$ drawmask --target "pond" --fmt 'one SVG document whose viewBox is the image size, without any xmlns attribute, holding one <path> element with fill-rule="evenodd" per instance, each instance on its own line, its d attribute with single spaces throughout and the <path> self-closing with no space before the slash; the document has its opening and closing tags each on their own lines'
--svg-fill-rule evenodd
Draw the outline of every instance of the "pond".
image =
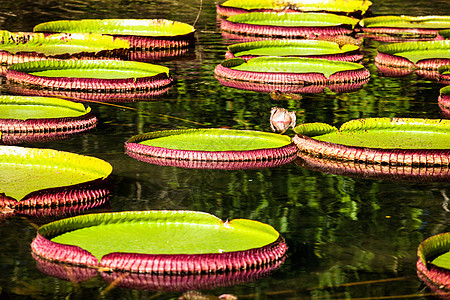
<svg viewBox="0 0 450 300">
<path fill-rule="evenodd" d="M 333 299 L 352 298 L 363 299 L 422 298 L 430 294 L 416 275 L 417 245 L 431 235 L 449 231 L 449 213 L 446 207 L 450 193 L 449 182 L 430 182 L 402 181 L 386 178 L 361 178 L 321 172 L 302 167 L 298 162 L 274 168 L 230 171 L 190 169 L 154 165 L 136 160 L 124 154 L 124 142 L 133 135 L 156 130 L 214 127 L 271 131 L 269 121 L 271 107 L 276 106 L 297 112 L 297 122 L 322 122 L 337 126 L 352 119 L 371 117 L 399 117 L 444 118 L 436 100 L 442 85 L 414 74 L 402 77 L 383 77 L 374 65 L 375 49 L 383 43 L 366 39 L 363 47 L 364 57 L 363 64 L 371 71 L 371 80 L 360 89 L 346 93 L 337 93 L 329 90 L 316 94 L 304 94 L 301 100 L 273 100 L 269 94 L 223 87 L 214 77 L 213 70 L 224 58 L 226 46 L 236 42 L 222 35 L 218 23 L 214 1 L 176 0 L 96 0 L 43 1 L 17 0 L 1 2 L 0 18 L 1 28 L 10 31 L 30 31 L 38 23 L 63 19 L 104 18 L 164 18 L 196 25 L 196 47 L 183 55 L 162 60 L 156 63 L 169 67 L 176 83 L 161 100 L 107 104 L 88 103 L 99 120 L 97 128 L 87 134 L 60 141 L 23 145 L 38 148 L 49 148 L 98 157 L 113 164 L 114 195 L 109 204 L 101 208 L 82 212 L 142 210 L 196 210 L 211 213 L 222 219 L 248 218 L 270 224 L 282 234 L 289 248 L 286 260 L 274 273 L 246 282 L 202 290 L 200 294 L 184 294 L 185 299 L 214 299 L 223 294 L 231 294 L 241 299 Z M 36 227 L 58 218 L 16 216 L 0 220 L 0 299 L 179 299 L 183 292 L 169 291 L 157 287 L 136 289 L 119 288 L 120 280 L 110 284 L 98 275 L 80 284 L 45 275 L 39 271 L 31 254 L 30 243 L 36 235 Z M 374 1 L 372 15 L 450 15 L 448 0 L 427 1 L 421 0 Z M 0 87 L 1 94 L 10 93 L 4 79 Z"/>
</svg>

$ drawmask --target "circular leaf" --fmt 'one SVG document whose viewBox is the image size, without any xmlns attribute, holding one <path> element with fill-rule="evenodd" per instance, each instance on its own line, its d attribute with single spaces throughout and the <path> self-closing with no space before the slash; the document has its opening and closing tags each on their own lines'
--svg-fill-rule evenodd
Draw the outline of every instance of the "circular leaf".
<svg viewBox="0 0 450 300">
<path fill-rule="evenodd" d="M 6 144 L 14 144 L 26 142 L 31 142 L 37 140 L 42 141 L 68 137 L 71 134 L 80 133 L 95 127 L 97 120 L 95 116 L 91 113 L 91 109 L 82 104 L 61 99 L 46 97 L 3 96 L 0 96 L 0 129 L 2 142 Z"/>
<path fill-rule="evenodd" d="M 141 160 L 158 164 L 165 164 L 191 168 L 208 168 L 231 169 L 265 167 L 279 165 L 280 161 L 286 163 L 295 158 L 296 150 L 289 137 L 272 133 L 249 131 L 221 129 L 192 129 L 190 130 L 172 130 L 146 133 L 134 136 L 127 141 L 125 146 L 129 155 Z M 206 162 L 206 164 L 196 164 L 195 161 Z M 152 158 L 161 158 L 156 161 Z"/>
<path fill-rule="evenodd" d="M 146 63 L 126 61 L 98 60 L 45 60 L 15 64 L 9 67 L 6 76 L 10 81 L 45 88 L 67 90 L 78 90 L 95 92 L 99 91 L 113 93 L 111 92 L 121 93 L 138 90 L 152 90 L 161 89 L 171 85 L 172 80 L 169 76 L 169 69 L 165 67 Z"/>
<path fill-rule="evenodd" d="M 322 35 L 329 35 L 350 34 L 359 20 L 345 16 L 323 13 L 282 13 L 260 12 L 253 12 L 251 13 L 239 14 L 231 16 L 225 20 L 222 20 L 221 25 L 222 30 L 245 35 L 256 35 L 276 37 L 308 37 L 313 38 Z"/>
<path fill-rule="evenodd" d="M 34 253 L 47 259 L 94 267 L 98 266 L 112 270 L 124 270 L 145 273 L 208 273 L 229 270 L 237 270 L 260 266 L 282 259 L 287 249 L 283 239 L 273 227 L 256 221 L 241 219 L 223 222 L 214 216 L 206 213 L 187 211 L 133 211 L 132 212 L 104 213 L 79 216 L 50 223 L 39 228 L 38 235 L 32 243 L 32 249 Z"/>
<path fill-rule="evenodd" d="M 56 32 L 79 33 L 96 33 L 112 35 L 129 41 L 131 46 L 135 48 L 177 48 L 191 46 L 194 42 L 194 27 L 188 24 L 180 22 L 162 19 L 85 19 L 83 20 L 65 20 L 53 21 L 39 24 L 34 27 L 33 31 L 38 32 Z"/>
<path fill-rule="evenodd" d="M 346 44 L 341 47 L 336 43 L 328 41 L 312 40 L 268 40 L 266 41 L 259 41 L 235 44 L 228 46 L 228 51 L 226 54 L 226 58 L 240 57 L 247 60 L 254 57 L 261 56 L 291 56 L 300 57 L 319 58 L 343 61 L 357 61 L 363 58 L 359 51 L 359 46 Z"/>
<path fill-rule="evenodd" d="M 93 202 L 100 200 L 110 194 L 109 188 L 106 180 L 112 172 L 112 167 L 109 163 L 97 158 L 48 149 L 39 149 L 9 146 L 0 146 L 0 185 L 1 189 L 0 206 L 6 206 L 14 208 L 31 207 L 46 207 L 62 205 L 70 205 L 78 203 Z"/>
<path fill-rule="evenodd" d="M 311 134 L 305 129 L 292 140 L 302 152 L 321 157 L 332 159 L 384 164 L 405 165 L 448 166 L 450 162 L 450 121 L 446 120 L 414 119 L 400 118 L 375 118 L 354 120 L 343 124 L 339 130 L 317 136 L 315 128 Z"/>
</svg>

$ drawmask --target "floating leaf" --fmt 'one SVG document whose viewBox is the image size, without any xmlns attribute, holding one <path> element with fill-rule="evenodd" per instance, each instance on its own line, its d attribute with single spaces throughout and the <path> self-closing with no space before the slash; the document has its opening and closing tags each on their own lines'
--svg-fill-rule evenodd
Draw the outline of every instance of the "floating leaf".
<svg viewBox="0 0 450 300">
<path fill-rule="evenodd" d="M 221 22 L 221 29 L 225 31 L 246 35 L 258 35 L 276 37 L 287 37 L 291 38 L 298 37 L 308 37 L 312 38 L 323 35 L 333 35 L 348 34 L 352 33 L 355 26 L 360 20 L 338 15 L 323 13 L 281 13 L 259 12 L 249 13 L 234 15 Z"/>
<path fill-rule="evenodd" d="M 239 58 L 230 59 L 223 62 L 215 68 L 214 73 L 216 77 L 226 79 L 253 82 L 260 82 L 266 84 L 300 85 L 346 83 L 362 81 L 370 77 L 369 71 L 359 64 L 350 62 L 333 61 L 321 59 L 286 57 L 256 57 L 246 61 Z"/>
<path fill-rule="evenodd" d="M 450 64 L 450 40 L 444 41 L 412 42 L 397 43 L 385 45 L 378 47 L 378 53 L 374 61 L 379 64 L 384 65 L 402 68 L 406 68 L 431 69 L 436 70 L 441 66 Z"/>
<path fill-rule="evenodd" d="M 283 239 L 275 229 L 268 225 L 255 221 L 240 219 L 223 222 L 210 214 L 190 211 L 130 211 L 132 212 L 104 213 L 79 216 L 58 221 L 40 227 L 37 235 L 32 244 L 32 249 L 35 254 L 47 259 L 93 267 L 100 267 L 112 270 L 124 270 L 143 273 L 170 273 L 174 274 L 189 273 L 209 273 L 230 270 L 238 270 L 261 266 L 275 262 L 285 256 L 286 246 Z"/>
<path fill-rule="evenodd" d="M 228 46 L 228 50 L 225 56 L 227 58 L 239 57 L 247 60 L 254 57 L 261 56 L 292 56 L 299 57 L 318 58 L 343 61 L 357 61 L 362 59 L 359 49 L 359 46 L 346 44 L 341 47 L 336 43 L 327 41 L 313 40 L 269 40 L 265 41 L 259 41 L 235 44 Z"/>
<path fill-rule="evenodd" d="M 295 158 L 296 149 L 289 137 L 272 133 L 245 130 L 211 129 L 194 129 L 190 130 L 172 130 L 146 133 L 134 136 L 127 141 L 125 146 L 129 155 L 148 162 L 154 162 L 159 164 L 176 165 L 184 167 L 223 168 L 227 169 L 264 167 L 279 165 L 278 159 L 285 163 Z M 207 164 L 193 164 L 192 161 L 200 161 L 207 162 Z M 137 155 L 159 158 L 164 160 L 155 160 Z"/>
<path fill-rule="evenodd" d="M 26 142 L 43 141 L 67 137 L 71 134 L 79 133 L 91 129 L 96 125 L 97 121 L 96 117 L 91 113 L 91 109 L 82 104 L 61 99 L 46 97 L 3 96 L 0 96 L 0 131 L 2 135 L 1 139 L 4 144 L 14 144 Z"/>
<path fill-rule="evenodd" d="M 100 200 L 110 194 L 106 180 L 112 172 L 111 164 L 97 158 L 48 149 L 39 149 L 9 146 L 0 146 L 0 194 L 0 206 L 8 206 L 13 208 L 32 207 L 46 207 L 62 205 L 69 205 Z"/>
<path fill-rule="evenodd" d="M 417 253 L 419 258 L 417 263 L 418 275 L 428 285 L 438 293 L 450 290 L 450 267 L 448 253 L 450 249 L 450 232 L 435 235 L 428 238 L 419 245 Z"/>
<path fill-rule="evenodd" d="M 52 58 L 64 59 L 71 58 L 85 59 L 88 58 L 100 58 L 105 57 L 110 58 L 119 57 L 117 58 L 126 57 L 130 46 L 128 41 L 115 39 L 113 37 L 99 34 L 57 34 L 45 35 L 42 33 L 35 33 L 0 31 L 0 63 L 7 64 L 19 63 L 28 61 L 41 60 Z"/>
<path fill-rule="evenodd" d="M 417 35 L 427 35 L 436 36 L 438 31 L 446 28 L 450 28 L 450 16 L 407 16 L 404 15 L 400 16 L 380 16 L 361 19 L 360 24 L 364 32 L 384 34 L 404 35 L 408 36 Z"/>
<path fill-rule="evenodd" d="M 358 0 L 347 1 L 345 0 L 335 0 L 313 1 L 299 1 L 295 2 L 283 0 L 261 0 L 253 1 L 245 0 L 247 1 L 239 0 L 228 0 L 221 4 L 216 4 L 217 10 L 217 14 L 223 16 L 229 16 L 237 14 L 255 11 L 283 11 L 316 12 L 330 12 L 334 13 L 357 14 L 355 15 L 365 14 L 368 9 L 372 5 L 372 1 Z"/>
<path fill-rule="evenodd" d="M 155 90 L 162 89 L 172 84 L 172 79 L 169 75 L 169 69 L 165 67 L 146 63 L 126 61 L 98 60 L 47 60 L 15 64 L 9 67 L 5 77 L 11 81 L 23 84 L 36 86 L 42 88 L 66 90 L 76 90 L 96 92 L 123 93 L 139 90 Z"/>
<path fill-rule="evenodd" d="M 404 165 L 448 166 L 450 162 L 450 121 L 437 119 L 379 118 L 353 120 L 343 124 L 339 130 L 317 136 L 316 126 L 310 134 L 306 127 L 297 127 L 302 129 L 293 141 L 302 152 L 321 157 L 346 161 L 355 161 L 369 163 Z"/>
</svg>

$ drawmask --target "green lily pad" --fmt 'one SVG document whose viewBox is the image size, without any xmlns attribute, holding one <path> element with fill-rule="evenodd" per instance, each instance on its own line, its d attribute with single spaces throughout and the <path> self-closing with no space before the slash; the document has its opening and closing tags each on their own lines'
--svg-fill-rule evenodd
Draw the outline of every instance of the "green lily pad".
<svg viewBox="0 0 450 300">
<path fill-rule="evenodd" d="M 298 134 L 293 141 L 301 151 L 315 155 L 321 155 L 335 159 L 365 161 L 374 163 L 405 164 L 448 165 L 450 160 L 450 120 L 444 120 L 394 118 L 375 118 L 354 120 L 343 124 L 339 130 L 328 125 L 299 125 L 294 129 Z"/>
<path fill-rule="evenodd" d="M 438 41 L 416 42 L 409 42 L 389 44 L 378 47 L 378 50 L 380 53 L 384 53 L 405 58 L 415 64 L 416 64 L 420 61 L 434 59 L 450 59 L 450 41 Z"/>
<path fill-rule="evenodd" d="M 66 100 L 56 98 L 44 97 L 33 97 L 11 96 L 2 95 L 0 98 L 0 120 L 19 120 L 42 119 L 71 118 L 75 118 L 83 116 L 91 112 L 90 107 L 85 107 L 82 103 L 78 103 Z M 6 127 L 8 125 L 2 125 Z"/>
<path fill-rule="evenodd" d="M 219 219 L 207 214 L 182 212 L 168 212 L 155 211 L 151 213 L 146 212 L 123 213 L 115 215 L 107 215 L 102 223 L 72 230 L 66 227 L 67 232 L 50 239 L 54 242 L 62 244 L 76 245 L 88 251 L 100 260 L 104 255 L 114 252 L 157 254 L 196 254 L 241 251 L 254 248 L 259 248 L 276 241 L 280 235 L 273 228 L 267 225 L 248 220 L 234 220 L 225 224 Z M 117 217 L 112 219 L 116 222 L 110 223 L 107 220 L 113 216 Z M 79 222 L 82 220 L 72 220 L 72 222 Z M 147 218 L 139 217 L 146 214 Z M 109 243 L 102 243 L 106 239 Z M 90 217 L 100 217 L 100 215 Z M 61 226 L 67 226 L 67 223 Z"/>
<path fill-rule="evenodd" d="M 450 259 L 449 255 L 450 247 L 450 233 L 448 232 L 443 233 L 432 236 L 421 242 L 418 248 L 417 254 L 419 258 L 417 263 L 418 273 L 419 276 L 425 283 L 433 288 L 437 288 L 439 293 L 440 289 L 444 291 L 450 289 L 449 278 L 450 280 Z"/>
<path fill-rule="evenodd" d="M 450 16 L 379 16 L 375 17 L 365 18 L 360 21 L 360 25 L 365 28 L 379 27 L 390 28 L 406 28 L 404 29 L 412 28 L 435 29 L 439 29 L 450 28 Z"/>
<path fill-rule="evenodd" d="M 79 33 L 95 33 L 115 35 L 148 36 L 158 37 L 159 36 L 175 36 L 193 33 L 196 30 L 190 25 L 185 23 L 162 19 L 85 19 L 83 20 L 63 20 L 47 22 L 36 25 L 33 30 L 35 32 L 56 32 Z"/>
<path fill-rule="evenodd" d="M 346 53 L 359 50 L 359 47 L 355 45 L 350 45 L 346 44 L 341 47 L 336 43 L 332 42 L 316 40 L 270 40 L 266 41 L 260 41 L 236 44 L 228 46 L 228 51 L 236 57 L 249 56 L 320 56 Z"/>
<path fill-rule="evenodd" d="M 150 133 L 145 136 L 149 139 L 140 142 L 140 144 L 148 146 L 180 150 L 201 151 L 247 151 L 251 150 L 277 148 L 289 145 L 292 142 L 288 136 L 269 133 L 250 131 L 211 129 L 205 130 L 188 130 L 161 132 L 157 134 L 153 133 L 155 136 L 153 139 Z"/>
<path fill-rule="evenodd" d="M 39 227 L 37 238 L 33 241 L 32 248 L 34 253 L 49 259 L 74 263 L 80 259 L 89 263 L 99 262 L 100 266 L 115 269 L 141 271 L 146 268 L 146 272 L 184 272 L 189 273 L 203 271 L 212 272 L 220 270 L 231 270 L 246 263 L 246 268 L 258 265 L 257 261 L 266 253 L 272 253 L 271 260 L 275 261 L 283 256 L 286 249 L 284 242 L 278 232 L 269 225 L 250 220 L 238 219 L 224 222 L 211 214 L 189 211 L 134 211 L 128 212 L 94 214 L 65 219 Z M 246 257 L 247 253 L 253 255 L 251 264 Z M 153 260 L 157 260 L 161 264 L 153 266 Z M 152 260 L 152 267 L 143 265 Z M 168 263 L 173 259 L 177 264 Z M 52 252 L 55 257 L 47 257 Z M 216 261 L 211 264 L 211 257 Z M 202 263 L 206 269 L 202 270 Z"/>
<path fill-rule="evenodd" d="M 4 51 L 13 54 L 17 54 L 25 52 L 32 56 L 37 54 L 41 54 L 48 57 L 56 57 L 66 55 L 73 55 L 79 53 L 85 55 L 88 53 L 95 53 L 123 49 L 129 49 L 130 45 L 128 41 L 116 39 L 110 36 L 98 34 L 55 34 L 46 36 L 42 33 L 14 33 L 7 31 L 0 31 L 0 51 Z"/>
<path fill-rule="evenodd" d="M 350 13 L 359 12 L 363 15 L 373 3 L 370 1 L 359 0 L 355 1 L 336 0 L 314 1 L 304 1 L 294 2 L 283 0 L 276 1 L 272 0 L 258 0 L 254 1 L 232 0 L 228 0 L 218 6 L 218 14 L 222 14 L 226 8 L 240 9 L 249 11 L 254 10 L 266 10 L 281 11 L 287 9 L 296 11 L 315 12 L 320 12 L 324 11 L 336 13 Z"/>
<path fill-rule="evenodd" d="M 38 149 L 10 146 L 0 146 L 0 193 L 18 202 L 25 200 L 28 196 L 34 192 L 40 192 L 42 195 L 44 190 L 50 190 L 58 188 L 70 190 L 68 187 L 83 184 L 108 177 L 112 171 L 111 165 L 101 159 L 48 149 Z M 69 202 L 71 195 L 63 191 L 61 192 L 67 196 L 60 196 L 60 199 L 53 199 L 61 203 Z M 45 201 L 45 199 L 37 200 L 36 205 L 44 205 L 44 203 L 38 201 Z M 55 190 L 55 196 L 59 191 Z"/>
<path fill-rule="evenodd" d="M 119 93 L 137 89 L 142 90 L 158 89 L 172 85 L 172 80 L 169 76 L 169 69 L 165 67 L 157 65 L 139 62 L 104 60 L 46 60 L 44 61 L 37 61 L 15 64 L 9 67 L 6 76 L 9 80 L 19 83 L 47 88 L 54 88 L 66 90 L 114 91 Z"/>
<path fill-rule="evenodd" d="M 347 83 L 363 81 L 370 77 L 369 71 L 359 64 L 351 62 L 326 60 L 327 59 L 300 58 L 294 57 L 256 57 L 246 61 L 239 58 L 230 59 L 217 66 L 214 71 L 215 76 L 220 80 L 235 80 L 241 82 L 260 82 L 266 84 L 301 85 L 325 85 L 335 83 Z"/>
<path fill-rule="evenodd" d="M 213 129 L 191 129 L 189 130 L 173 130 L 145 133 L 131 137 L 125 144 L 127 154 L 139 160 L 154 164 L 175 166 L 187 168 L 234 169 L 265 168 L 287 163 L 294 159 L 297 151 L 290 138 L 279 134 L 245 130 Z"/>
<path fill-rule="evenodd" d="M 345 24 L 350 26 L 353 28 L 360 20 L 344 16 L 324 13 L 287 13 L 283 14 L 259 12 L 254 12 L 252 13 L 240 14 L 228 17 L 226 21 L 237 23 L 242 23 L 256 25 L 278 26 L 289 27 L 316 27 L 337 26 Z"/>
<path fill-rule="evenodd" d="M 443 233 L 436 235 L 432 236 L 421 242 L 418 248 L 418 254 L 419 258 L 424 266 L 427 266 L 429 262 L 435 263 L 435 262 L 439 264 L 439 261 L 443 262 L 443 268 L 450 269 L 450 265 L 446 265 L 446 262 L 448 262 L 448 253 L 450 250 L 450 233 Z"/>
<path fill-rule="evenodd" d="M 272 0 L 258 0 L 254 1 L 244 0 L 228 0 L 221 4 L 216 4 L 218 15 L 228 17 L 232 15 L 256 11 L 267 11 L 278 12 L 282 11 L 297 12 L 325 12 L 354 15 L 364 15 L 372 4 L 371 1 L 358 0 L 354 1 L 336 0 L 314 1 L 301 1 L 295 2 L 283 0 L 276 1 Z"/>
<path fill-rule="evenodd" d="M 372 118 L 374 119 L 367 119 L 353 120 L 343 124 L 339 130 L 335 130 L 331 132 L 314 136 L 314 139 L 331 143 L 346 145 L 350 146 L 389 149 L 450 149 L 450 120 L 405 119 Z M 303 125 L 299 125 L 295 132 L 298 132 Z M 302 133 L 308 135 L 307 131 Z"/>
</svg>

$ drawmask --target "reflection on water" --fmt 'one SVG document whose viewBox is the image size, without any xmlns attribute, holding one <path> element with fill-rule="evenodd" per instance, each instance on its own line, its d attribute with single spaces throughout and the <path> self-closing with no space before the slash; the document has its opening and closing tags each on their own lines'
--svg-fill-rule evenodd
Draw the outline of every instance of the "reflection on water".
<svg viewBox="0 0 450 300">
<path fill-rule="evenodd" d="M 224 87 L 214 77 L 213 70 L 224 58 L 226 46 L 235 41 L 223 37 L 219 30 L 213 1 L 204 1 L 196 27 L 196 48 L 181 56 L 167 57 L 157 63 L 169 67 L 175 82 L 168 92 L 158 99 L 117 104 L 88 103 L 99 120 L 98 128 L 87 134 L 59 141 L 32 143 L 25 146 L 50 148 L 99 157 L 113 164 L 114 195 L 107 206 L 100 211 L 115 211 L 161 209 L 185 209 L 205 211 L 223 219 L 246 218 L 268 223 L 282 233 L 289 247 L 287 259 L 279 269 L 268 277 L 252 282 L 223 287 L 213 287 L 204 293 L 210 295 L 232 294 L 242 298 L 280 299 L 295 298 L 359 298 L 416 295 L 425 293 L 416 274 L 416 250 L 419 243 L 428 236 L 448 231 L 448 213 L 443 209 L 449 189 L 448 182 L 395 181 L 388 178 L 362 178 L 310 170 L 294 163 L 265 169 L 235 170 L 188 169 L 147 163 L 133 159 L 124 153 L 124 142 L 133 135 L 156 130 L 217 127 L 270 131 L 270 109 L 274 106 L 297 112 L 297 122 L 323 122 L 336 126 L 355 118 L 380 117 L 408 117 L 441 118 L 441 110 L 437 101 L 442 84 L 413 73 L 398 77 L 383 76 L 374 64 L 376 47 L 384 43 L 366 38 L 362 47 L 365 57 L 362 62 L 371 73 L 371 78 L 362 88 L 342 93 L 328 89 L 316 94 L 304 94 L 302 99 L 292 98 L 273 100 L 268 93 Z M 84 282 L 77 283 L 45 275 L 38 270 L 30 251 L 30 243 L 36 234 L 35 225 L 48 222 L 39 218 L 12 216 L 0 221 L 2 241 L 0 248 L 0 293 L 13 299 L 33 298 L 56 299 L 65 298 L 88 299 L 96 298 L 113 299 L 172 299 L 182 296 L 179 292 L 161 292 L 123 288 L 105 281 L 98 275 Z M 0 19 L 2 29 L 13 31 L 30 31 L 37 23 L 61 19 L 102 18 L 166 18 L 193 24 L 201 4 L 195 0 L 119 1 L 42 1 L 18 0 L 3 3 Z M 448 0 L 428 1 L 392 1 L 374 3 L 372 14 L 450 14 Z M 3 79 L 0 91 L 7 95 L 9 87 Z"/>
</svg>

